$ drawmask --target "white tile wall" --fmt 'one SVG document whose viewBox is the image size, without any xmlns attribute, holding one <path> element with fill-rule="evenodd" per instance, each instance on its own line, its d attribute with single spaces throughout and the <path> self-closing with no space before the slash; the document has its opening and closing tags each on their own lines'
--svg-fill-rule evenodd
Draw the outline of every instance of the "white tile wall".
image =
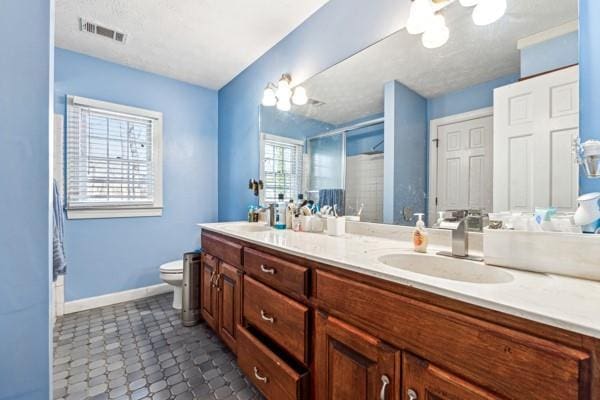
<svg viewBox="0 0 600 400">
<path fill-rule="evenodd" d="M 362 154 L 346 158 L 346 215 L 355 215 L 361 204 L 364 204 L 361 221 L 380 223 L 383 221 L 383 184 L 384 158 L 383 154 L 368 155 Z"/>
</svg>

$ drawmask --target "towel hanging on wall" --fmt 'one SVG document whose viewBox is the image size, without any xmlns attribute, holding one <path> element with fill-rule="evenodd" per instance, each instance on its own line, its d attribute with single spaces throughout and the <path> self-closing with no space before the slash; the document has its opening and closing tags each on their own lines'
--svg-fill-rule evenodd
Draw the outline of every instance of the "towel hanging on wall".
<svg viewBox="0 0 600 400">
<path fill-rule="evenodd" d="M 56 180 L 54 180 L 53 183 L 53 280 L 56 281 L 57 277 L 66 273 L 66 262 L 64 248 L 64 218 L 62 202 L 58 187 Z"/>
</svg>

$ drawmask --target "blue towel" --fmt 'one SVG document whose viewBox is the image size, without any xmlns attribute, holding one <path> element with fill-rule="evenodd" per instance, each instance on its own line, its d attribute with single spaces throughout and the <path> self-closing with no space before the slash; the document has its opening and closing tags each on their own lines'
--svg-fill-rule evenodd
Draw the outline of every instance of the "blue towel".
<svg viewBox="0 0 600 400">
<path fill-rule="evenodd" d="M 66 264 L 63 240 L 64 240 L 63 219 L 63 212 L 62 201 L 58 189 L 56 180 L 54 180 L 53 185 L 53 280 L 56 281 L 57 277 L 66 273 Z"/>
<path fill-rule="evenodd" d="M 319 203 L 321 208 L 326 205 L 333 207 L 335 205 L 337 205 L 337 213 L 341 216 L 345 215 L 345 197 L 343 189 L 320 189 L 319 192 Z"/>
</svg>

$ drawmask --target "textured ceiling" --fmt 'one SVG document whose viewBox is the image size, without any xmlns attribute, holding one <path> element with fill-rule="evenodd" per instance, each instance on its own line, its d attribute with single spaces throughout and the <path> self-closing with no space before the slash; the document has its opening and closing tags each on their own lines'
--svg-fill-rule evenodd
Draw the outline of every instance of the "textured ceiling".
<svg viewBox="0 0 600 400">
<path fill-rule="evenodd" d="M 326 103 L 320 106 L 307 105 L 302 107 L 294 107 L 293 112 L 336 125 L 352 121 L 365 116 L 383 112 L 383 84 L 389 81 L 397 80 L 423 96 L 429 98 L 491 80 L 513 73 L 519 73 L 520 63 L 517 40 L 577 19 L 578 15 L 577 0 L 509 0 L 507 13 L 500 21 L 485 27 L 479 27 L 473 24 L 470 9 L 463 8 L 458 2 L 451 4 L 443 11 L 451 34 L 449 42 L 443 47 L 430 50 L 421 45 L 420 36 L 413 36 L 402 30 L 308 80 L 304 85 L 310 98 Z"/>
<path fill-rule="evenodd" d="M 56 0 L 56 46 L 121 64 L 218 90 L 299 25 L 329 0 L 111 0 Z M 126 44 L 121 44 L 102 37 L 80 32 L 79 25 L 80 17 L 127 34 Z"/>
</svg>

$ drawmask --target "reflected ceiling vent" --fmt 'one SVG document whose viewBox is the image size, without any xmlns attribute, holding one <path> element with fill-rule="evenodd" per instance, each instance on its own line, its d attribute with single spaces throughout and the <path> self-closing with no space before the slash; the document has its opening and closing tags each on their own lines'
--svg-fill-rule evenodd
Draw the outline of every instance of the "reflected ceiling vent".
<svg viewBox="0 0 600 400">
<path fill-rule="evenodd" d="M 115 41 L 121 43 L 125 43 L 126 38 L 126 34 L 117 31 L 113 29 L 102 26 L 95 23 L 82 18 L 79 19 L 80 25 L 80 31 L 88 33 L 101 36 Z"/>
<path fill-rule="evenodd" d="M 326 104 L 326 103 L 315 99 L 309 98 L 307 104 L 316 107 L 320 107 Z"/>
</svg>

